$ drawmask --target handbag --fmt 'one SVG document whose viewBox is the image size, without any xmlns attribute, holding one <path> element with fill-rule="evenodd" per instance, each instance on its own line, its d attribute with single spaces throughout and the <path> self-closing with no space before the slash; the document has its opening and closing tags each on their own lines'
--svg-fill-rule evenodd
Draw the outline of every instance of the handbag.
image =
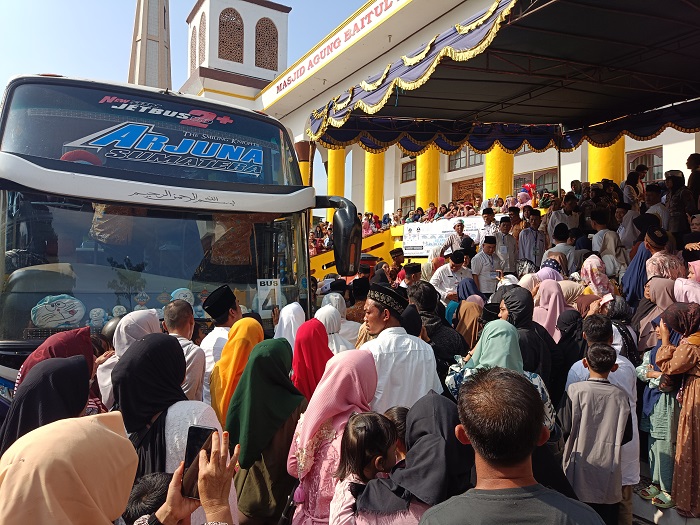
<svg viewBox="0 0 700 525">
<path fill-rule="evenodd" d="M 294 499 L 295 493 L 300 483 L 298 479 L 296 479 L 288 498 L 277 525 L 291 525 L 294 514 L 296 510 L 297 504 Z"/>
</svg>

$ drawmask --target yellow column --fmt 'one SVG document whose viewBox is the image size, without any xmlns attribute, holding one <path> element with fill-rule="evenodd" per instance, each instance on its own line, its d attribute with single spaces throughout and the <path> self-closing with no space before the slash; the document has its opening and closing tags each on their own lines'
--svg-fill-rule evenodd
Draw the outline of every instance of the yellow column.
<svg viewBox="0 0 700 525">
<path fill-rule="evenodd" d="M 338 149 L 336 150 L 328 150 L 328 173 L 327 194 L 330 196 L 344 196 L 345 178 L 345 149 Z M 334 210 L 330 207 L 327 211 L 327 220 L 332 221 Z"/>
<path fill-rule="evenodd" d="M 506 152 L 497 143 L 485 156 L 484 183 L 484 200 L 493 198 L 497 195 L 505 200 L 506 196 L 513 194 L 514 155 Z"/>
<path fill-rule="evenodd" d="M 372 212 L 381 218 L 383 214 L 384 159 L 384 152 L 376 154 L 365 152 L 364 203 L 364 211 Z"/>
<path fill-rule="evenodd" d="M 433 202 L 439 206 L 439 172 L 440 152 L 431 145 L 426 151 L 418 156 L 416 167 L 417 171 L 416 190 L 416 207 L 421 207 L 426 211 L 430 202 Z"/>
<path fill-rule="evenodd" d="M 303 183 L 307 187 L 310 181 L 310 145 L 309 141 L 300 141 L 294 144 L 294 146 L 296 151 Z"/>
<path fill-rule="evenodd" d="M 588 182 L 594 183 L 602 181 L 602 179 L 609 179 L 619 183 L 626 179 L 625 142 L 624 137 L 622 137 L 609 147 L 599 148 L 588 143 Z"/>
</svg>

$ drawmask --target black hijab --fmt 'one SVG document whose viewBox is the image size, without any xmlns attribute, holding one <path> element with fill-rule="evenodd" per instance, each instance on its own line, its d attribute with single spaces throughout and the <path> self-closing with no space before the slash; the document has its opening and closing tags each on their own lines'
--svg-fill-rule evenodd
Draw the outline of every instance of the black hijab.
<svg viewBox="0 0 700 525">
<path fill-rule="evenodd" d="M 558 393 L 552 391 L 552 384 L 550 380 L 554 375 L 562 373 L 563 365 L 557 346 L 552 337 L 544 327 L 533 321 L 534 300 L 530 291 L 522 287 L 518 286 L 512 288 L 504 295 L 503 300 L 509 313 L 508 321 L 517 328 L 520 348 L 523 360 L 523 367 L 525 371 L 537 373 L 541 377 L 553 397 Z"/>
<path fill-rule="evenodd" d="M 154 472 L 164 472 L 167 453 L 165 442 L 165 416 L 169 407 L 178 402 L 188 400 L 180 386 L 185 379 L 186 367 L 184 355 L 180 344 L 176 338 L 167 334 L 157 333 L 147 335 L 142 339 L 133 343 L 119 361 L 112 372 L 112 380 L 114 391 L 115 405 L 122 413 L 126 429 L 139 457 L 137 477 Z"/>
<path fill-rule="evenodd" d="M 82 355 L 65 358 L 53 358 L 42 361 L 33 366 L 26 375 L 19 387 L 0 431 L 0 456 L 4 453 L 16 440 L 35 429 L 58 420 L 76 417 L 82 414 L 87 404 L 91 371 Z"/>
<path fill-rule="evenodd" d="M 417 337 L 419 337 L 422 330 L 422 319 L 415 305 L 410 304 L 404 309 L 400 319 L 401 326 L 406 330 L 408 334 Z"/>
<path fill-rule="evenodd" d="M 405 461 L 396 466 L 388 478 L 370 480 L 363 492 L 357 499 L 357 510 L 373 513 L 390 514 L 407 510 L 413 498 L 432 506 L 464 492 L 470 487 L 470 474 L 475 461 L 472 446 L 463 445 L 456 439 L 454 430 L 459 421 L 457 407 L 454 402 L 431 391 L 411 406 L 406 419 L 406 440 L 407 452 Z"/>
<path fill-rule="evenodd" d="M 587 343 L 583 336 L 583 319 L 580 313 L 576 310 L 568 310 L 561 313 L 557 321 L 556 325 L 561 334 L 561 338 L 558 344 L 564 360 L 564 367 L 568 370 L 575 363 L 585 357 L 585 353 L 587 348 Z"/>
</svg>

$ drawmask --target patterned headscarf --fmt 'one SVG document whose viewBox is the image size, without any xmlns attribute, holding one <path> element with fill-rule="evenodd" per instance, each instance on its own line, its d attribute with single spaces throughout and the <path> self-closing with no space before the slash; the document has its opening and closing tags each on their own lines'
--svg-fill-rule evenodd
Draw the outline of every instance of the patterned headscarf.
<svg viewBox="0 0 700 525">
<path fill-rule="evenodd" d="M 610 293 L 614 293 L 614 289 L 607 276 L 604 262 L 597 255 L 590 255 L 584 262 L 581 269 L 581 276 L 583 281 L 590 287 L 594 294 L 602 297 L 606 294 Z"/>
<path fill-rule="evenodd" d="M 700 305 L 693 303 L 674 303 L 667 308 L 665 312 L 661 314 L 662 320 L 672 329 L 680 333 L 685 337 L 687 337 L 700 331 Z"/>
<path fill-rule="evenodd" d="M 527 259 L 519 259 L 516 264 L 516 271 L 518 279 L 522 279 L 523 276 L 534 273 L 538 271 L 538 269 L 534 263 Z"/>
</svg>

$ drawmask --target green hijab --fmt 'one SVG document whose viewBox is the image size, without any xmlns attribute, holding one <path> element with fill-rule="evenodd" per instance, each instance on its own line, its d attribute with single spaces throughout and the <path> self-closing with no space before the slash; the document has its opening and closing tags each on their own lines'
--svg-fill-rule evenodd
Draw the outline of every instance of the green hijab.
<svg viewBox="0 0 700 525">
<path fill-rule="evenodd" d="M 294 386 L 289 377 L 292 364 L 292 349 L 288 341 L 282 338 L 265 340 L 254 347 L 229 405 L 225 428 L 230 434 L 230 444 L 240 444 L 240 454 L 239 461 L 241 468 L 248 469 L 257 461 L 278 430 L 305 398 Z"/>
<path fill-rule="evenodd" d="M 523 373 L 523 362 L 519 344 L 518 332 L 515 326 L 504 320 L 499 319 L 490 322 L 486 325 L 475 348 L 471 359 L 467 364 L 469 368 L 478 369 L 492 367 L 500 367 Z"/>
</svg>

